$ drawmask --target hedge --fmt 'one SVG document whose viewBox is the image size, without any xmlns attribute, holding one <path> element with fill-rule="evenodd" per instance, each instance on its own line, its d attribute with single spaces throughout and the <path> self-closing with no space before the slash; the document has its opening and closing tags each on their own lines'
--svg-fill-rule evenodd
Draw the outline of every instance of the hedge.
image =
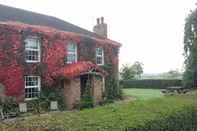
<svg viewBox="0 0 197 131">
<path fill-rule="evenodd" d="M 38 116 L 30 117 L 27 119 L 15 121 L 10 121 L 7 123 L 0 123 L 0 130 L 11 131 L 47 131 L 194 131 L 194 129 L 197 129 L 197 102 L 194 95 L 194 97 L 183 98 L 183 96 L 179 97 L 171 96 L 173 97 L 166 97 L 144 101 L 136 101 L 128 103 L 117 103 L 104 106 L 93 109 L 87 109 L 77 112 L 67 112 L 51 113 L 47 115 Z"/>
<path fill-rule="evenodd" d="M 121 86 L 124 88 L 144 88 L 159 89 L 163 89 L 167 87 L 174 86 L 182 86 L 182 80 L 176 79 L 144 79 L 142 80 L 134 80 L 120 81 Z"/>
</svg>

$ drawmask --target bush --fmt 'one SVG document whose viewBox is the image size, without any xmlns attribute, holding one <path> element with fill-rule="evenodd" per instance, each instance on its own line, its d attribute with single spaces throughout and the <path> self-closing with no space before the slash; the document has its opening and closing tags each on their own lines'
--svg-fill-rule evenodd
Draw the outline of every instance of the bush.
<svg viewBox="0 0 197 131">
<path fill-rule="evenodd" d="M 5 116 L 3 117 L 14 117 L 19 115 L 19 112 L 18 105 L 15 100 L 15 99 L 11 97 L 7 97 L 4 101 L 0 101 L 0 108 L 2 111 L 2 112 Z"/>
<path fill-rule="evenodd" d="M 38 99 L 27 101 L 28 110 L 36 114 L 38 114 L 50 111 L 51 110 L 50 107 L 50 102 L 53 101 L 57 101 L 58 103 L 58 109 L 61 110 L 65 110 L 66 108 L 65 104 L 64 103 L 64 99 L 62 94 L 60 93 L 63 92 L 58 89 L 48 88 L 44 88 L 41 93 Z"/>
<path fill-rule="evenodd" d="M 48 111 L 47 106 L 45 106 L 47 103 L 43 101 L 40 100 L 42 99 L 34 99 L 36 100 L 32 100 L 27 102 L 27 106 L 28 110 L 34 113 L 34 114 L 38 114 L 42 113 L 46 111 Z"/>
<path fill-rule="evenodd" d="M 87 97 L 83 97 L 80 102 L 80 107 L 78 108 L 82 109 L 87 108 L 92 108 L 94 106 L 93 102 L 94 104 L 93 99 L 91 96 L 85 96 Z"/>
<path fill-rule="evenodd" d="M 174 86 L 182 86 L 182 80 L 174 79 L 145 79 L 143 80 L 134 80 L 120 81 L 121 86 L 124 88 L 143 88 L 158 89 L 163 89 L 167 87 Z"/>
<path fill-rule="evenodd" d="M 111 64 L 104 64 L 106 65 L 102 66 L 103 69 L 108 72 L 107 78 L 106 76 L 105 79 L 105 95 L 104 93 L 105 98 L 111 101 L 118 99 L 120 99 L 122 97 L 121 94 L 121 90 L 119 84 L 119 80 L 118 80 L 116 75 L 117 75 L 115 71 L 114 73 L 113 65 Z"/>
<path fill-rule="evenodd" d="M 197 127 L 197 105 L 196 96 L 192 97 L 183 96 L 179 97 L 174 96 L 170 97 L 164 97 L 159 99 L 155 99 L 144 101 L 138 101 L 127 103 L 118 104 L 118 103 L 106 105 L 105 106 L 92 109 L 87 109 L 77 112 L 63 112 L 50 114 L 38 117 L 31 117 L 27 119 L 23 120 L 14 121 L 7 123 L 0 123 L 0 130 L 10 130 L 21 131 L 32 130 L 41 131 L 52 130 L 63 131 L 100 131 L 194 131 Z"/>
<path fill-rule="evenodd" d="M 41 94 L 40 96 L 40 100 L 42 103 L 42 105 L 45 110 L 49 110 L 51 100 L 52 101 L 57 101 L 58 103 L 58 109 L 61 110 L 65 110 L 66 108 L 64 100 L 64 96 L 61 90 L 62 89 L 56 88 L 58 89 L 54 88 L 47 88 L 47 87 L 43 89 Z"/>
<path fill-rule="evenodd" d="M 128 131 L 195 131 L 193 130 L 197 128 L 197 123 L 196 125 L 197 119 L 197 109 L 191 106 L 192 107 L 184 107 L 184 108 L 172 113 L 167 116 L 161 115 L 160 119 L 159 117 L 154 120 L 147 121 L 144 125 L 139 125 L 135 127 L 131 127 L 131 128 L 128 127 L 123 130 Z"/>
<path fill-rule="evenodd" d="M 94 106 L 94 102 L 93 98 L 91 94 L 91 85 L 89 80 L 86 85 L 85 90 L 81 97 L 81 99 L 78 106 L 79 106 L 78 109 L 91 108 Z"/>
</svg>

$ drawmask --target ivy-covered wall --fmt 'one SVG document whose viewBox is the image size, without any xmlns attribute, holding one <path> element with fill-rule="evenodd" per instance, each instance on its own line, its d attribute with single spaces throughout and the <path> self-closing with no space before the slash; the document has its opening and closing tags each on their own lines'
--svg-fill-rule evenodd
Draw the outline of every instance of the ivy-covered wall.
<svg viewBox="0 0 197 131">
<path fill-rule="evenodd" d="M 0 82 L 5 86 L 6 90 L 6 95 L 10 96 L 14 96 L 20 98 L 24 93 L 24 75 L 37 75 L 41 76 L 42 80 L 42 87 L 53 87 L 57 79 L 64 74 L 64 70 L 60 70 L 66 66 L 64 59 L 66 56 L 67 45 L 70 41 L 74 41 L 78 46 L 78 61 L 90 61 L 95 64 L 95 47 L 103 47 L 104 51 L 105 61 L 105 65 L 101 68 L 104 68 L 109 74 L 106 79 L 106 88 L 109 88 L 110 83 L 115 83 L 118 87 L 118 53 L 120 45 L 119 43 L 112 41 L 108 39 L 100 39 L 74 33 L 60 31 L 53 28 L 25 24 L 13 22 L 2 22 L 0 25 Z M 30 64 L 26 63 L 24 57 L 24 39 L 28 36 L 37 36 L 41 41 L 41 63 Z M 116 87 L 113 85 L 112 89 Z M 117 95 L 113 95 L 113 97 Z"/>
</svg>

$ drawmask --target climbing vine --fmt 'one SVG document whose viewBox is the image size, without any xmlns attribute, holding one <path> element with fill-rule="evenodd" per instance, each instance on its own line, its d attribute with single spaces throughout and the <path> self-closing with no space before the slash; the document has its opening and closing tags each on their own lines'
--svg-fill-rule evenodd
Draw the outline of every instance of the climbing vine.
<svg viewBox="0 0 197 131">
<path fill-rule="evenodd" d="M 74 33 L 69 32 L 65 32 L 52 28 L 41 26 L 30 25 L 21 23 L 11 22 L 1 22 L 0 25 L 0 83 L 5 84 L 6 91 L 6 95 L 11 96 L 20 97 L 24 95 L 24 75 L 40 75 L 42 79 L 42 85 L 48 87 L 53 87 L 56 80 L 60 77 L 73 77 L 78 74 L 84 69 L 89 68 L 95 66 L 95 47 L 103 47 L 105 56 L 105 62 L 112 65 L 109 73 L 113 78 L 118 72 L 118 49 L 120 45 L 119 43 L 112 41 L 108 39 L 100 39 L 95 37 L 91 37 Z M 32 64 L 26 63 L 24 59 L 24 39 L 28 36 L 34 36 L 38 37 L 41 41 L 41 62 Z M 79 58 L 76 66 L 78 70 L 72 71 L 72 65 L 65 65 L 65 58 L 67 54 L 67 44 L 71 41 L 75 42 L 78 46 L 78 54 Z M 106 75 L 107 73 L 102 72 Z M 82 68 L 82 70 L 79 69 Z"/>
</svg>

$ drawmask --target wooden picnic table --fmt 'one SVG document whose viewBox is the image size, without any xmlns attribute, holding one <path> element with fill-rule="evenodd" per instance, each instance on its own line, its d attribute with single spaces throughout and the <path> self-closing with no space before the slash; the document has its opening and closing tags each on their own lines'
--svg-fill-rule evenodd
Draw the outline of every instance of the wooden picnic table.
<svg viewBox="0 0 197 131">
<path fill-rule="evenodd" d="M 177 92 L 179 94 L 184 94 L 188 92 L 190 90 L 183 87 L 177 86 L 173 86 L 175 87 L 168 87 L 164 90 L 161 92 L 166 93 L 176 93 Z"/>
</svg>

